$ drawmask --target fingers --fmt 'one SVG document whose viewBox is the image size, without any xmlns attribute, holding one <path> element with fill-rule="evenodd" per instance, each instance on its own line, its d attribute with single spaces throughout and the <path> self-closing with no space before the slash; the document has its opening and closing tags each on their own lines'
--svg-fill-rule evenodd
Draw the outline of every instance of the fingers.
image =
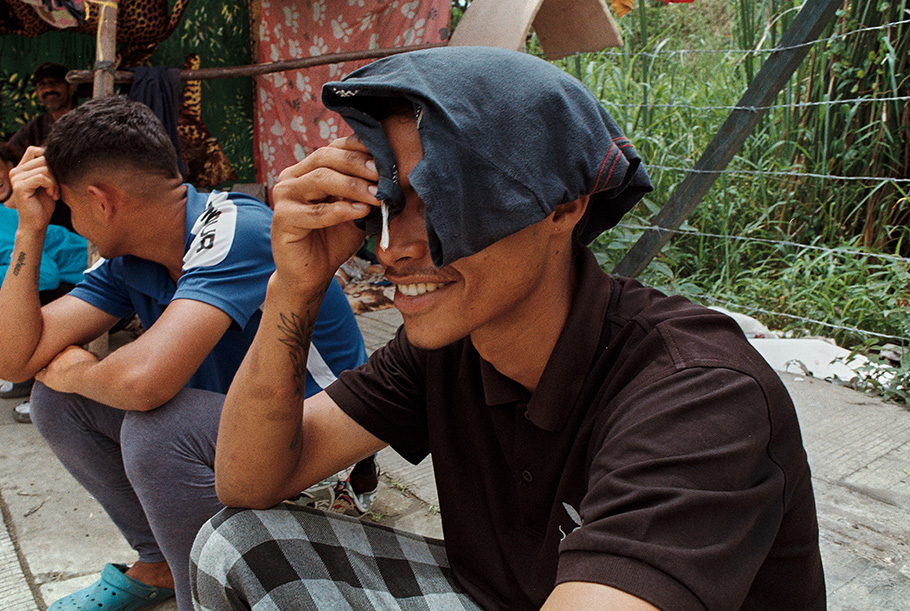
<svg viewBox="0 0 910 611">
<path fill-rule="evenodd" d="M 34 197 L 42 198 L 42 195 L 54 202 L 59 199 L 59 188 L 56 182 L 50 174 L 49 170 L 40 168 L 32 169 L 26 168 L 22 170 L 18 167 L 10 172 L 10 176 L 13 193 L 7 205 L 11 207 L 17 207 L 20 201 Z"/>
<path fill-rule="evenodd" d="M 301 161 L 283 170 L 279 176 L 279 181 L 286 178 L 300 177 L 319 167 L 328 167 L 344 173 L 374 182 L 378 180 L 378 172 L 371 156 L 364 145 L 356 137 L 352 136 L 336 140 L 329 145 L 316 150 Z"/>
<path fill-rule="evenodd" d="M 29 147 L 16 167 L 10 170 L 9 174 L 14 196 L 30 197 L 35 194 L 39 189 L 43 189 L 45 193 L 55 201 L 59 198 L 59 187 L 50 170 L 43 155 L 44 148 L 34 147 Z"/>
<path fill-rule="evenodd" d="M 329 146 L 318 149 L 302 161 L 282 172 L 272 192 L 272 201 L 277 215 L 305 216 L 313 220 L 311 227 L 325 227 L 365 216 L 372 206 L 378 206 L 380 202 L 376 198 L 378 175 L 372 158 L 358 139 L 350 137 L 337 140 Z"/>
<path fill-rule="evenodd" d="M 351 135 L 336 139 L 328 146 L 369 153 L 369 152 L 366 146 L 356 134 L 351 134 Z"/>
<path fill-rule="evenodd" d="M 20 165 L 27 162 L 40 157 L 43 157 L 44 151 L 45 150 L 43 147 L 33 146 L 29 146 L 25 152 L 20 160 Z"/>
</svg>

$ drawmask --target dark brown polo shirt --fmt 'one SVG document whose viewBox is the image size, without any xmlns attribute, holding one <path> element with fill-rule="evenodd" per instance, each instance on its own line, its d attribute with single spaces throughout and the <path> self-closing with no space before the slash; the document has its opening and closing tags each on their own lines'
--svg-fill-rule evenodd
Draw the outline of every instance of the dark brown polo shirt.
<svg viewBox="0 0 910 611">
<path fill-rule="evenodd" d="M 533 396 L 481 359 L 468 338 L 436 351 L 422 351 L 409 344 L 403 330 L 362 368 L 345 374 L 327 391 L 346 413 L 415 464 L 432 451 L 448 557 L 458 582 L 487 609 L 532 609 L 540 606 L 558 582 L 587 581 L 614 586 L 668 610 L 703 609 L 822 609 L 826 601 L 810 475 L 793 405 L 779 378 L 751 347 L 732 319 L 677 297 L 667 297 L 636 282 L 603 274 L 587 250 L 579 263 L 579 283 L 567 323 Z"/>
</svg>

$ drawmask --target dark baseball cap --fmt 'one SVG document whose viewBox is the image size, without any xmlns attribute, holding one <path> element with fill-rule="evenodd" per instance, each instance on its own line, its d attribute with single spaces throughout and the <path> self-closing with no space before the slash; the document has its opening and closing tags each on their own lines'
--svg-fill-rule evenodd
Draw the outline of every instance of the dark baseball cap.
<svg viewBox="0 0 910 611">
<path fill-rule="evenodd" d="M 585 245 L 617 221 L 653 188 L 638 153 L 606 110 L 581 82 L 550 63 L 527 54 L 490 47 L 440 47 L 401 54 L 378 60 L 321 89 L 325 107 L 340 113 L 373 154 L 380 176 L 377 197 L 386 202 L 392 216 L 403 207 L 394 156 L 380 122 L 390 105 L 390 99 L 403 99 L 413 104 L 424 155 L 408 176 L 411 184 L 425 204 L 425 220 L 432 259 L 440 267 L 480 251 L 499 240 L 547 217 L 558 205 L 590 194 L 587 214 L 576 229 L 576 237 Z M 365 223 L 368 233 L 377 233 L 380 219 L 373 217 Z"/>
<path fill-rule="evenodd" d="M 52 62 L 46 62 L 37 67 L 32 74 L 32 80 L 35 85 L 44 78 L 52 78 L 61 81 L 65 81 L 65 77 L 69 70 L 67 67 L 61 64 Z"/>
</svg>

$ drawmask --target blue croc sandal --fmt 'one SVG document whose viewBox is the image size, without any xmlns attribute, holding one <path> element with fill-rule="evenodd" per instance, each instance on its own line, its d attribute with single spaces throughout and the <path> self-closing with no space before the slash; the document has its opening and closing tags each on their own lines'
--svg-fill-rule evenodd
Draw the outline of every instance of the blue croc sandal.
<svg viewBox="0 0 910 611">
<path fill-rule="evenodd" d="M 149 586 L 124 574 L 128 567 L 121 564 L 105 564 L 99 580 L 90 586 L 61 599 L 51 605 L 47 611 L 134 611 L 148 608 L 174 596 L 174 590 Z"/>
</svg>

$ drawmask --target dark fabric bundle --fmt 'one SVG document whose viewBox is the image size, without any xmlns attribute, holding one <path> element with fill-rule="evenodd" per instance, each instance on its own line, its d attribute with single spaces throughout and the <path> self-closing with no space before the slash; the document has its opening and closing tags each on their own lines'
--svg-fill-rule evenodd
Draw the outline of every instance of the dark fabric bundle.
<svg viewBox="0 0 910 611">
<path fill-rule="evenodd" d="M 425 219 L 432 259 L 440 267 L 481 250 L 495 242 L 549 216 L 557 205 L 591 193 L 588 212 L 576 234 L 586 244 L 617 221 L 653 188 L 636 151 L 609 114 L 583 84 L 551 64 L 527 54 L 487 47 L 441 47 L 392 56 L 375 62 L 323 87 L 322 96 L 325 107 L 340 113 L 372 152 L 380 174 L 378 197 L 387 202 L 392 215 L 403 206 L 394 157 L 379 121 L 391 98 L 404 98 L 415 105 L 424 157 L 410 173 L 409 180 L 425 204 Z M 378 218 L 368 219 L 367 231 L 378 232 Z"/>
</svg>

